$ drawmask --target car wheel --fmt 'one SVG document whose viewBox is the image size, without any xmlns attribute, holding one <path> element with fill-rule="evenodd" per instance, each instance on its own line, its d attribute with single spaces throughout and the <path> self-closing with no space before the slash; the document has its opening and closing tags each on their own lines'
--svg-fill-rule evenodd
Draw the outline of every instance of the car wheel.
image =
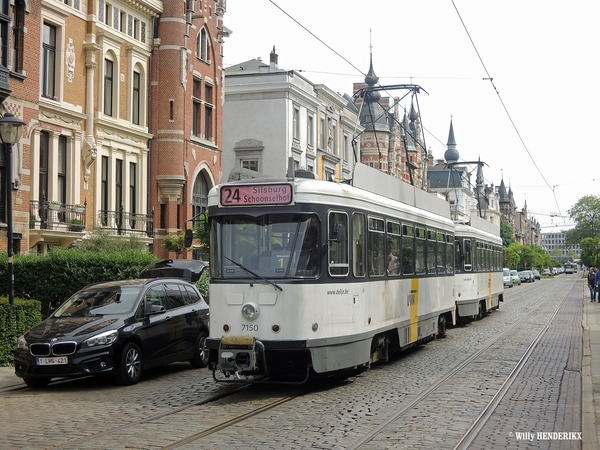
<svg viewBox="0 0 600 450">
<path fill-rule="evenodd" d="M 23 378 L 23 379 L 27 386 L 31 387 L 32 388 L 41 388 L 45 387 L 50 383 L 51 379 L 51 377 L 34 378 L 25 377 L 27 378 Z"/>
<path fill-rule="evenodd" d="M 132 385 L 137 383 L 141 380 L 143 365 L 143 356 L 138 345 L 132 342 L 128 342 L 125 346 L 122 351 L 120 363 L 120 372 L 117 378 L 118 384 L 127 385 Z"/>
<path fill-rule="evenodd" d="M 194 358 L 190 360 L 191 365 L 195 368 L 203 368 L 207 366 L 209 361 L 209 351 L 206 346 L 207 333 L 203 332 L 200 332 L 197 338 Z"/>
</svg>

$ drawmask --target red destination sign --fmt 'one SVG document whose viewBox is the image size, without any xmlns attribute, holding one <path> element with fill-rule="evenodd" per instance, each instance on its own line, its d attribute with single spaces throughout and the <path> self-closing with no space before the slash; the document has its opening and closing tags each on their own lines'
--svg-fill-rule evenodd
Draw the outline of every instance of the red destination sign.
<svg viewBox="0 0 600 450">
<path fill-rule="evenodd" d="M 269 205 L 287 205 L 292 203 L 293 197 L 293 192 L 291 184 L 283 184 L 278 184 L 243 185 L 227 186 L 223 186 L 220 190 L 220 203 L 224 206 L 246 206 Z"/>
</svg>

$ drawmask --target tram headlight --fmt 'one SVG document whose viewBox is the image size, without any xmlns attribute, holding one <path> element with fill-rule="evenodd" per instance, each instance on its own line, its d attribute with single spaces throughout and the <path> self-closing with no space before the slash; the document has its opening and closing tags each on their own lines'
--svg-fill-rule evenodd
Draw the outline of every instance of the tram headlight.
<svg viewBox="0 0 600 450">
<path fill-rule="evenodd" d="M 252 320 L 259 316 L 259 311 L 258 306 L 252 303 L 246 303 L 242 308 L 242 314 L 244 318 L 248 320 Z"/>
</svg>

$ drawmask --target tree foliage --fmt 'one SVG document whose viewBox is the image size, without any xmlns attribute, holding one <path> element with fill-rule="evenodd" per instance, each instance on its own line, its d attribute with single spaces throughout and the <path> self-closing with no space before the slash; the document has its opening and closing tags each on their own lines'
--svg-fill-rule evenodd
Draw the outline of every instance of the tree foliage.
<svg viewBox="0 0 600 450">
<path fill-rule="evenodd" d="M 506 248 L 510 247 L 515 241 L 513 229 L 503 220 L 501 220 L 500 225 L 500 234 L 503 242 L 503 246 Z"/>
<path fill-rule="evenodd" d="M 600 260 L 600 238 L 595 238 L 588 237 L 582 239 L 580 243 L 581 251 L 581 263 L 589 267 L 593 266 L 598 267 Z"/>
<path fill-rule="evenodd" d="M 162 246 L 169 252 L 174 252 L 177 258 L 187 249 L 184 244 L 185 237 L 185 233 L 174 234 L 176 233 L 170 233 L 163 239 Z"/>
<path fill-rule="evenodd" d="M 597 239 L 600 235 L 600 196 L 592 195 L 586 195 L 579 199 L 568 212 L 570 217 L 576 224 L 574 228 L 566 232 L 566 245 L 581 245 L 584 238 L 590 238 Z"/>
<path fill-rule="evenodd" d="M 505 260 L 507 267 L 514 268 L 521 270 L 541 269 L 549 267 L 553 265 L 550 257 L 542 247 L 535 245 L 521 245 L 516 243 L 505 249 Z"/>
</svg>

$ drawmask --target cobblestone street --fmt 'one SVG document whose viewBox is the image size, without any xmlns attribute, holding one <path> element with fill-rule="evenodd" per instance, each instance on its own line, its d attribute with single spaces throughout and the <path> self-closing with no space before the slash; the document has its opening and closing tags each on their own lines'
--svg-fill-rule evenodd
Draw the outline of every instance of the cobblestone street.
<svg viewBox="0 0 600 450">
<path fill-rule="evenodd" d="M 479 429 L 468 448 L 504 449 L 513 448 L 582 449 L 582 440 L 543 440 L 548 436 L 536 433 L 582 433 L 582 354 L 583 282 L 579 279 L 558 277 L 507 290 L 500 310 L 464 327 L 450 329 L 447 337 L 406 352 L 398 359 L 292 399 L 276 407 L 191 440 L 185 440 L 212 427 L 238 418 L 288 394 L 288 388 L 261 385 L 206 403 L 210 396 L 229 389 L 229 385 L 215 383 L 209 370 L 192 368 L 187 364 L 177 364 L 148 372 L 140 384 L 123 388 L 108 380 L 89 378 L 52 383 L 45 389 L 34 390 L 26 387 L 19 378 L 2 369 L 2 381 L 0 419 L 4 425 L 0 437 L 10 449 L 68 448 L 73 449 L 141 448 L 232 449 L 298 448 L 343 449 L 454 448 L 500 390 L 538 334 L 539 340 L 486 423 Z"/>
</svg>

